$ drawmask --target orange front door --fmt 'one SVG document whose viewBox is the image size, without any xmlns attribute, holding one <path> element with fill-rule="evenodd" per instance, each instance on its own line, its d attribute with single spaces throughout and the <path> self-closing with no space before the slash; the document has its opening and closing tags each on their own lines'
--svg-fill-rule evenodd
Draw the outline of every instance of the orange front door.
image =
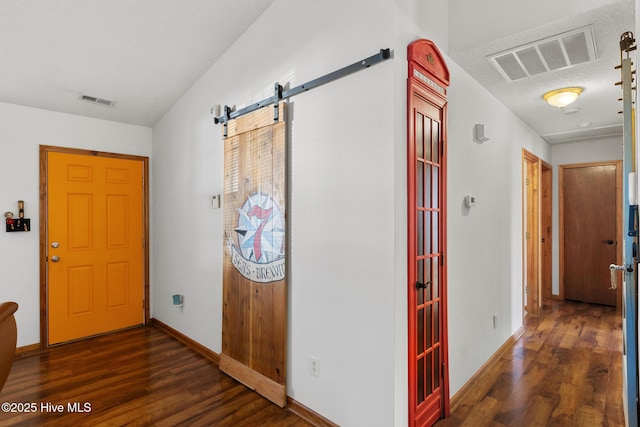
<svg viewBox="0 0 640 427">
<path fill-rule="evenodd" d="M 47 282 L 48 344 L 55 344 L 138 325 L 144 323 L 143 298 L 144 293 L 143 190 L 143 162 L 127 159 L 53 152 L 49 152 L 47 159 Z"/>
</svg>

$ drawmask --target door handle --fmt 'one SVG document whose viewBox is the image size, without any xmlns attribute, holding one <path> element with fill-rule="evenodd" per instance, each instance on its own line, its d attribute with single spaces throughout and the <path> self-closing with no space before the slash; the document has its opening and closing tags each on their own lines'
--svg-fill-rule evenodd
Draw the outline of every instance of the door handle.
<svg viewBox="0 0 640 427">
<path fill-rule="evenodd" d="M 60 257 L 56 255 L 55 255 L 51 257 L 51 261 L 54 262 L 58 262 L 60 261 Z"/>
<path fill-rule="evenodd" d="M 416 285 L 416 289 L 426 289 L 428 285 L 431 285 L 432 283 L 433 282 L 429 281 L 425 283 L 420 283 L 422 282 L 417 281 L 415 287 Z"/>
<path fill-rule="evenodd" d="M 604 242 L 608 245 L 612 245 L 616 243 L 614 240 L 607 240 Z"/>
<path fill-rule="evenodd" d="M 617 276 L 617 271 L 621 271 L 625 270 L 625 267 L 621 265 L 612 264 L 609 266 L 610 272 L 610 277 L 611 287 L 608 289 L 617 289 L 618 285 Z"/>
</svg>

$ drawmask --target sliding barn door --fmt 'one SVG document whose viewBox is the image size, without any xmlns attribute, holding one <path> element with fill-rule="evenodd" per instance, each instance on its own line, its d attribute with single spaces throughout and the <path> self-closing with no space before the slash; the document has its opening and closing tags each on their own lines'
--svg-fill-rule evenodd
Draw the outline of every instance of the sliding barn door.
<svg viewBox="0 0 640 427">
<path fill-rule="evenodd" d="M 449 75 L 446 67 L 436 47 L 428 40 L 419 40 L 409 45 L 408 119 L 408 284 L 407 282 L 409 325 L 409 426 L 431 426 L 440 418 L 448 416 L 449 410 L 447 356 L 446 266 L 445 261 L 446 239 L 446 172 L 446 89 Z"/>
<path fill-rule="evenodd" d="M 265 108 L 228 122 L 228 135 L 224 143 L 224 218 L 225 250 L 223 280 L 223 321 L 220 369 L 282 407 L 286 404 L 287 290 L 285 276 L 285 212 L 286 190 L 285 186 L 286 132 L 284 104 L 280 104 L 279 120 L 274 122 L 273 108 Z"/>
</svg>

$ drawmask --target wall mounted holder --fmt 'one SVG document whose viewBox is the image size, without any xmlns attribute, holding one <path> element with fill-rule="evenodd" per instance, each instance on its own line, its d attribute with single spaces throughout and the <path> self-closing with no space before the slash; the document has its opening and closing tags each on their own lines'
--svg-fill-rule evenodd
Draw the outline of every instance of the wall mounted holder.
<svg viewBox="0 0 640 427">
<path fill-rule="evenodd" d="M 474 129 L 474 140 L 478 143 L 482 144 L 490 139 L 490 135 L 489 131 L 485 125 L 483 124 L 475 124 Z"/>
<path fill-rule="evenodd" d="M 24 217 L 24 201 L 19 199 L 18 204 L 18 210 L 19 214 L 17 219 L 14 218 L 13 212 L 8 211 L 4 213 L 6 225 L 6 232 L 21 232 L 30 231 L 30 219 Z"/>
<path fill-rule="evenodd" d="M 30 219 L 26 218 L 19 219 L 7 218 L 6 221 L 6 232 L 21 232 L 30 231 Z"/>
<path fill-rule="evenodd" d="M 466 197 L 465 195 L 464 201 L 465 207 L 470 208 L 476 205 L 476 199 L 474 196 L 468 195 Z"/>
</svg>

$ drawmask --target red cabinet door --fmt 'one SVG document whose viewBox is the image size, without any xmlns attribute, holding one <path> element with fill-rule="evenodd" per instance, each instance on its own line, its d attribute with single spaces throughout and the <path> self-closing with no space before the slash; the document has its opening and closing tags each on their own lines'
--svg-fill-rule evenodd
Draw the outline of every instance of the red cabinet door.
<svg viewBox="0 0 640 427">
<path fill-rule="evenodd" d="M 411 45 L 409 50 L 408 119 L 408 277 L 407 289 L 408 295 L 409 349 L 409 424 L 413 426 L 429 426 L 449 413 L 447 357 L 446 308 L 446 267 L 444 254 L 446 245 L 446 219 L 445 215 L 446 197 L 446 149 L 446 86 L 438 75 L 433 75 L 419 64 L 412 63 L 412 59 L 425 60 L 428 66 L 435 65 L 439 55 L 432 44 Z"/>
</svg>

